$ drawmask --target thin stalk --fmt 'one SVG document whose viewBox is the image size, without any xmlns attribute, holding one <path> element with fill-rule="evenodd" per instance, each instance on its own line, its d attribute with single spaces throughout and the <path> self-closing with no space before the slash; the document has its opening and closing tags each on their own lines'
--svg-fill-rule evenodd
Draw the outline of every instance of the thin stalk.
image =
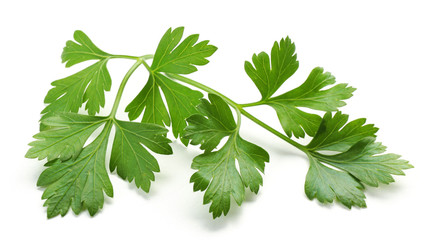
<svg viewBox="0 0 439 240">
<path fill-rule="evenodd" d="M 137 60 L 135 64 L 130 68 L 124 77 L 121 83 L 119 88 L 114 102 L 113 107 L 109 116 L 109 118 L 115 118 L 118 107 L 120 103 L 121 97 L 124 89 L 126 85 L 128 80 L 136 69 L 145 61 L 141 58 L 137 58 Z"/>
<path fill-rule="evenodd" d="M 273 134 L 277 136 L 283 140 L 294 146 L 300 150 L 306 153 L 308 153 L 308 151 L 305 146 L 304 146 L 297 142 L 293 140 L 276 130 L 263 122 L 254 116 L 249 113 L 245 110 L 241 108 L 241 110 L 240 110 L 242 114 L 254 122 L 259 125 Z"/>
<path fill-rule="evenodd" d="M 140 57 L 141 59 L 146 60 L 151 59 L 155 56 L 152 54 L 146 54 L 148 55 L 144 55 Z"/>
<path fill-rule="evenodd" d="M 139 57 L 127 55 L 112 55 L 108 58 L 117 58 L 130 59 L 135 60 L 139 59 Z"/>
<path fill-rule="evenodd" d="M 152 54 L 149 54 L 141 56 L 140 57 L 128 55 L 112 55 L 108 58 L 120 58 L 124 59 L 139 60 L 143 59 L 144 60 L 152 59 L 154 55 Z"/>
<path fill-rule="evenodd" d="M 247 107 L 258 106 L 266 104 L 265 103 L 265 101 L 261 100 L 260 101 L 249 103 L 243 104 L 239 104 L 242 105 L 240 106 L 244 108 Z"/>
</svg>

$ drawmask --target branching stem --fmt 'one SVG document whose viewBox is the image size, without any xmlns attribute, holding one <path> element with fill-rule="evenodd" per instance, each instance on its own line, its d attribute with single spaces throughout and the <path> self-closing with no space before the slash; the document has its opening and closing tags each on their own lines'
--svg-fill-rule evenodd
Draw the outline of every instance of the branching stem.
<svg viewBox="0 0 439 240">
<path fill-rule="evenodd" d="M 178 80 L 188 84 L 209 93 L 214 94 L 220 97 L 237 111 L 238 119 L 239 124 L 240 122 L 240 116 L 241 114 L 245 116 L 249 119 L 265 129 L 278 137 L 304 152 L 307 153 L 308 151 L 306 147 L 295 141 L 286 136 L 273 128 L 263 122 L 242 108 L 249 106 L 239 104 L 215 90 L 198 82 L 193 80 L 186 77 L 175 74 L 166 74 L 170 77 L 176 80 Z"/>
<path fill-rule="evenodd" d="M 245 107 L 258 106 L 264 103 L 260 101 L 246 104 L 239 104 L 229 98 L 221 93 L 203 84 L 186 77 L 176 74 L 170 73 L 166 73 L 167 76 L 171 78 L 185 83 L 208 93 L 216 95 L 220 97 L 229 105 L 235 109 L 237 116 L 237 128 L 238 130 L 241 123 L 241 115 L 245 116 L 249 119 L 273 134 L 278 137 L 302 151 L 308 154 L 308 151 L 305 146 L 291 139 L 287 136 L 276 130 L 260 120 L 245 110 L 244 109 Z M 128 80 L 132 74 L 137 68 L 138 66 L 143 65 L 151 74 L 155 74 L 154 73 L 151 68 L 146 61 L 153 58 L 153 55 L 146 55 L 139 57 L 124 55 L 113 55 L 112 58 L 119 58 L 132 59 L 137 60 L 135 64 L 131 67 L 125 76 L 122 81 L 119 89 L 111 112 L 109 117 L 114 118 L 116 114 L 118 106 L 120 102 L 123 90 Z"/>
</svg>

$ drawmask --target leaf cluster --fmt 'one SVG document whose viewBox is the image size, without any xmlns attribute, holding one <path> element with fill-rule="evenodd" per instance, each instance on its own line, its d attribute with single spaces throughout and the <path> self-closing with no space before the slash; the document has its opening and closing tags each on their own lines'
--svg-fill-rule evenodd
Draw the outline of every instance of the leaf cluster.
<svg viewBox="0 0 439 240">
<path fill-rule="evenodd" d="M 349 208 L 366 206 L 364 192 L 365 186 L 377 187 L 394 181 L 392 175 L 401 175 L 412 166 L 398 155 L 386 152 L 386 147 L 376 141 L 377 128 L 362 118 L 350 121 L 349 116 L 338 111 L 352 95 L 356 89 L 342 83 L 337 84 L 334 76 L 320 67 L 314 68 L 304 82 L 298 87 L 284 93 L 278 93 L 279 88 L 298 71 L 299 64 L 294 43 L 287 37 L 275 42 L 269 54 L 265 52 L 254 54 L 251 60 L 244 63 L 244 70 L 262 95 L 259 101 L 246 104 L 238 104 L 213 89 L 183 76 L 197 71 L 197 67 L 208 64 L 207 59 L 218 49 L 207 41 L 199 41 L 199 34 L 194 34 L 183 38 L 184 28 L 168 29 L 161 39 L 153 56 L 151 65 L 147 61 L 151 54 L 139 57 L 110 54 L 100 49 L 81 30 L 74 33 L 74 41 L 68 41 L 62 53 L 62 61 L 68 67 L 87 61 L 95 61 L 87 67 L 70 76 L 54 81 L 44 100 L 47 105 L 41 112 L 40 131 L 26 154 L 27 158 L 47 159 L 46 168 L 39 177 L 37 185 L 45 188 L 43 195 L 48 217 L 64 216 L 71 208 L 76 215 L 86 208 L 92 216 L 103 207 L 105 195 L 113 198 L 113 188 L 108 175 L 106 155 L 109 151 L 109 170 L 147 192 L 160 169 L 155 154 L 172 154 L 171 141 L 167 136 L 168 129 L 185 145 L 199 145 L 203 153 L 193 159 L 192 167 L 195 171 L 190 180 L 195 191 L 205 191 L 203 204 L 210 204 L 209 210 L 215 218 L 229 213 L 232 198 L 239 206 L 244 202 L 246 188 L 257 194 L 262 185 L 265 166 L 269 161 L 269 154 L 261 147 L 244 139 L 240 133 L 242 115 L 248 117 L 269 131 L 304 152 L 309 159 L 310 165 L 305 181 L 305 193 L 309 199 L 316 199 L 324 204 L 337 201 Z M 106 64 L 113 58 L 137 60 L 123 79 L 109 116 L 96 116 L 105 105 L 105 93 L 111 89 L 112 80 Z M 118 120 L 116 115 L 124 87 L 131 75 L 139 66 L 144 66 L 150 73 L 144 86 L 125 109 L 130 121 Z M 285 135 L 270 127 L 243 109 L 266 104 L 275 110 Z M 301 138 L 308 136 L 312 139 L 304 146 L 291 138 Z M 199 90 L 209 93 L 206 99 Z M 83 107 L 88 114 L 79 114 Z M 114 136 L 110 133 L 114 128 Z"/>
</svg>

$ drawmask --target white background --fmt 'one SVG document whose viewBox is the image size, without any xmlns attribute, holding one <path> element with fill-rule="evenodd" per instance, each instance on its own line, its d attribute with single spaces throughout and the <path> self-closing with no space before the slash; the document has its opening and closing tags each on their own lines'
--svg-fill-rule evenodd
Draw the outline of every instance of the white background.
<svg viewBox="0 0 439 240">
<path fill-rule="evenodd" d="M 0 199 L 1 239 L 122 239 L 266 239 L 270 238 L 283 239 L 438 239 L 437 225 L 438 207 L 438 116 L 439 18 L 437 1 L 275 1 L 83 1 L 16 1 L 1 1 L 0 8 L 0 60 L 1 148 Z M 65 69 L 59 57 L 66 41 L 72 39 L 74 30 L 81 29 L 103 50 L 111 53 L 138 55 L 153 53 L 160 38 L 168 27 L 186 26 L 186 34 L 200 33 L 201 39 L 208 39 L 219 48 L 207 66 L 200 67 L 191 77 L 216 89 L 240 103 L 258 101 L 259 93 L 243 69 L 244 60 L 250 60 L 253 53 L 270 50 L 274 41 L 289 35 L 296 44 L 300 67 L 297 73 L 285 83 L 280 92 L 289 90 L 303 82 L 313 66 L 321 66 L 335 75 L 338 82 L 344 82 L 358 89 L 342 111 L 350 114 L 351 118 L 365 117 L 380 128 L 378 135 L 391 152 L 400 154 L 415 166 L 403 177 L 396 177 L 396 183 L 378 188 L 366 188 L 368 208 L 348 210 L 338 204 L 325 206 L 306 198 L 303 187 L 308 164 L 303 154 L 249 121 L 243 121 L 242 136 L 266 149 L 271 156 L 266 168 L 263 187 L 258 195 L 249 194 L 240 208 L 233 204 L 228 216 L 213 220 L 207 206 L 202 204 L 202 192 L 193 193 L 189 179 L 194 170 L 190 169 L 192 158 L 201 152 L 195 147 L 186 148 L 176 141 L 172 144 L 175 154 L 171 156 L 156 156 L 162 168 L 148 195 L 113 174 L 109 175 L 115 190 L 114 199 L 107 198 L 103 209 L 92 219 L 86 211 L 76 217 L 70 210 L 67 216 L 47 220 L 41 197 L 43 190 L 36 187 L 37 177 L 43 169 L 43 161 L 23 158 L 34 133 L 38 132 L 39 113 L 44 107 L 43 101 L 52 81 L 69 75 L 90 64 L 86 63 Z M 107 107 L 100 113 L 108 113 L 122 77 L 133 62 L 126 60 L 113 60 L 108 66 L 113 79 L 112 91 L 107 96 Z M 129 82 L 120 107 L 119 118 L 126 119 L 123 109 L 146 82 L 146 71 L 139 69 Z M 262 107 L 248 110 L 281 131 L 273 109 Z"/>
</svg>

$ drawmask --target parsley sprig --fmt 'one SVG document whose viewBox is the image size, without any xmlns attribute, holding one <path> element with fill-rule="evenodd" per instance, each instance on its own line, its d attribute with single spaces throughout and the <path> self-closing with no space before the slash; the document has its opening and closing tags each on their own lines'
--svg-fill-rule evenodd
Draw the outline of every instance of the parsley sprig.
<svg viewBox="0 0 439 240">
<path fill-rule="evenodd" d="M 232 199 L 239 205 L 244 202 L 246 188 L 257 194 L 262 184 L 262 175 L 270 156 L 263 148 L 244 139 L 240 133 L 242 115 L 246 117 L 271 133 L 302 151 L 308 157 L 310 165 L 305 182 L 305 192 L 309 199 L 317 198 L 322 203 L 337 201 L 349 208 L 353 206 L 366 207 L 364 191 L 366 185 L 374 187 L 395 181 L 391 175 L 404 175 L 403 170 L 413 167 L 398 155 L 385 152 L 386 148 L 376 140 L 377 128 L 362 118 L 350 121 L 348 116 L 339 111 L 355 90 L 346 84 L 336 84 L 335 77 L 320 67 L 314 68 L 302 85 L 285 93 L 277 94 L 278 88 L 297 71 L 299 66 L 294 44 L 288 36 L 273 44 L 270 55 L 264 52 L 253 55 L 251 62 L 245 61 L 244 69 L 261 94 L 261 99 L 256 102 L 239 104 L 215 90 L 199 82 L 183 76 L 197 71 L 197 67 L 207 64 L 207 59 L 218 49 L 207 41 L 198 41 L 200 35 L 194 34 L 183 39 L 183 27 L 168 30 L 161 39 L 155 53 L 142 56 L 116 55 L 100 50 L 81 30 L 74 33 L 74 41 L 67 42 L 62 54 L 62 61 L 68 67 L 91 60 L 96 62 L 72 75 L 54 82 L 44 101 L 47 105 L 41 113 L 40 132 L 34 136 L 35 140 L 26 154 L 28 158 L 47 159 L 46 168 L 39 177 L 37 185 L 46 188 L 43 194 L 48 217 L 64 216 L 71 208 L 76 215 L 86 208 L 92 216 L 103 207 L 104 194 L 113 197 L 113 188 L 106 169 L 106 155 L 111 129 L 116 128 L 109 161 L 109 169 L 148 193 L 155 174 L 160 171 L 158 160 L 150 153 L 173 154 L 167 136 L 168 127 L 172 129 L 173 137 L 179 138 L 184 145 L 199 145 L 204 152 L 193 159 L 192 168 L 196 170 L 190 179 L 195 191 L 205 191 L 203 203 L 209 205 L 214 218 L 228 213 Z M 108 61 L 117 58 L 127 59 L 135 61 L 122 80 L 110 114 L 106 116 L 96 116 L 105 105 L 105 92 L 110 91 L 112 82 L 107 66 Z M 142 65 L 149 73 L 145 86 L 125 109 L 130 121 L 121 121 L 116 117 L 124 89 L 130 77 Z M 276 130 L 249 113 L 246 108 L 263 105 L 271 106 L 276 112 L 284 133 Z M 313 139 L 305 146 L 291 138 L 304 138 L 306 134 Z M 85 108 L 89 115 L 78 114 L 80 107 Z M 141 116 L 140 122 L 133 122 Z M 202 92 L 208 94 L 206 100 Z"/>
</svg>

